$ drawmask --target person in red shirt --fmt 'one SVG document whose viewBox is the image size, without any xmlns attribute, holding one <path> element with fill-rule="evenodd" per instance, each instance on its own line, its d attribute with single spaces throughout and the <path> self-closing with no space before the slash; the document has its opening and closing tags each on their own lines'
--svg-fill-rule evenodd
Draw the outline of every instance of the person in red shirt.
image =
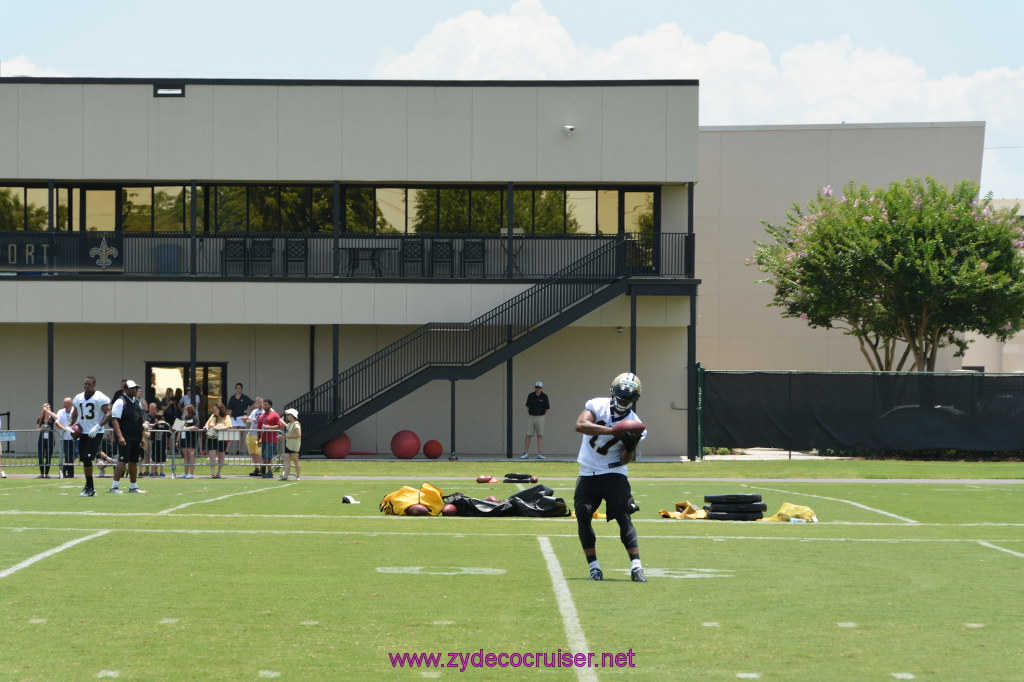
<svg viewBox="0 0 1024 682">
<path fill-rule="evenodd" d="M 260 470 L 263 478 L 274 478 L 270 467 L 278 451 L 278 434 L 283 425 L 281 417 L 273 408 L 273 401 L 264 397 L 264 413 L 258 418 L 258 429 L 262 436 L 262 466 Z"/>
</svg>

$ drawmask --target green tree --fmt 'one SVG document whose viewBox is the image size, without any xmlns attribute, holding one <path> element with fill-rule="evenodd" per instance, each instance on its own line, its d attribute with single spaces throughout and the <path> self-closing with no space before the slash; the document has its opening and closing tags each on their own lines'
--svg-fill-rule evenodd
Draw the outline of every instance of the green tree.
<svg viewBox="0 0 1024 682">
<path fill-rule="evenodd" d="M 506 193 L 502 190 L 468 189 L 415 189 L 415 209 L 412 219 L 412 230 L 417 233 L 452 233 L 501 234 L 507 229 L 506 216 Z M 564 192 L 559 190 L 515 190 L 513 198 L 514 226 L 528 233 L 543 234 L 578 233 L 580 225 L 570 210 L 566 216 Z"/>
<path fill-rule="evenodd" d="M 47 208 L 29 205 L 27 212 L 27 226 L 25 205 L 22 200 L 22 193 L 19 187 L 17 191 L 10 189 L 0 189 L 0 231 L 16 230 L 43 231 L 47 229 Z"/>
<path fill-rule="evenodd" d="M 839 200 L 827 186 L 803 209 L 794 203 L 783 226 L 762 221 L 770 239 L 757 244 L 753 261 L 768 277 L 759 281 L 775 287 L 771 305 L 783 308 L 783 316 L 803 319 L 813 328 L 837 328 L 859 339 L 861 350 L 873 370 L 901 370 L 911 358 L 916 371 L 934 371 L 937 351 L 948 346 L 956 347 L 955 356 L 962 356 L 968 345 L 963 333 L 975 332 L 1004 341 L 1024 327 L 1024 230 L 1013 209 L 993 209 L 990 195 L 979 201 L 977 184 L 963 180 L 951 190 L 931 177 L 894 182 L 887 188 L 869 189 L 850 181 Z"/>
</svg>

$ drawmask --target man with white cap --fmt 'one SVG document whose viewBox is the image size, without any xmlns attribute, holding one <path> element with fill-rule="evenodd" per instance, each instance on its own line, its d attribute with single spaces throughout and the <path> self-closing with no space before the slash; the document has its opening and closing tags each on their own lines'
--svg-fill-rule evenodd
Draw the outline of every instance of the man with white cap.
<svg viewBox="0 0 1024 682">
<path fill-rule="evenodd" d="M 299 461 L 301 442 L 301 425 L 298 420 L 299 412 L 294 408 L 287 408 L 285 412 L 286 425 L 284 434 L 285 444 L 283 463 L 284 470 L 279 480 L 288 480 L 290 465 L 294 463 L 296 480 L 300 480 L 300 465 Z"/>
<path fill-rule="evenodd" d="M 520 459 L 529 459 L 529 448 L 533 435 L 537 435 L 538 449 L 537 460 L 544 460 L 543 447 L 544 420 L 546 414 L 550 408 L 550 403 L 547 394 L 542 391 L 543 385 L 542 381 L 537 381 L 533 391 L 528 396 L 526 403 L 528 411 L 528 417 L 524 453 Z"/>
<path fill-rule="evenodd" d="M 144 415 L 142 405 L 138 398 L 139 386 L 129 378 L 125 383 L 123 395 L 115 401 L 110 413 L 112 421 L 115 438 L 119 446 L 118 458 L 114 473 L 112 486 L 109 492 L 118 494 L 123 492 L 119 487 L 119 482 L 127 465 L 130 481 L 129 493 L 142 493 L 137 484 L 138 464 L 142 454 L 142 446 Z"/>
</svg>

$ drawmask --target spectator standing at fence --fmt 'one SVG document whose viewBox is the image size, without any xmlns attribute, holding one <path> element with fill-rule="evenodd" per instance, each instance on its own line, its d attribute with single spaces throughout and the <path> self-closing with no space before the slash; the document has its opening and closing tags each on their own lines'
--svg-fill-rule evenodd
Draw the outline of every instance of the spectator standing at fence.
<svg viewBox="0 0 1024 682">
<path fill-rule="evenodd" d="M 150 469 L 149 477 L 165 477 L 164 466 L 166 462 L 168 445 L 170 438 L 170 426 L 159 412 L 157 402 L 150 402 L 145 426 L 148 432 Z"/>
<path fill-rule="evenodd" d="M 525 441 L 524 454 L 519 458 L 525 460 L 529 458 L 529 447 L 533 435 L 537 435 L 538 449 L 538 460 L 544 460 L 543 449 L 543 439 L 545 415 L 550 408 L 550 402 L 547 394 L 542 391 L 543 382 L 537 381 L 533 391 L 528 396 L 526 403 L 528 415 L 527 431 Z"/>
<path fill-rule="evenodd" d="M 108 466 L 112 468 L 116 467 L 117 445 L 113 430 L 107 429 L 101 443 L 100 448 L 94 460 L 94 466 L 99 472 L 97 477 L 101 478 L 106 476 L 106 469 Z"/>
<path fill-rule="evenodd" d="M 278 451 L 278 436 L 283 423 L 280 416 L 273 408 L 273 402 L 269 398 L 264 400 L 264 412 L 259 419 L 259 428 L 262 444 L 262 458 L 261 473 L 263 478 L 273 478 L 272 469 L 272 462 Z"/>
<path fill-rule="evenodd" d="M 195 473 L 196 453 L 199 436 L 199 427 L 194 406 L 190 405 L 185 408 L 182 419 L 183 427 L 180 436 L 180 441 L 185 473 L 182 478 L 193 479 Z"/>
<path fill-rule="evenodd" d="M 233 435 L 231 449 L 233 454 L 238 454 L 243 448 L 241 437 L 235 434 L 241 434 L 246 426 L 244 417 L 254 403 L 253 399 L 243 393 L 243 384 L 239 382 L 235 384 L 235 392 L 229 399 L 226 405 L 232 420 L 232 426 L 238 431 L 233 431 Z"/>
<path fill-rule="evenodd" d="M 38 433 L 37 442 L 37 456 L 39 471 L 37 478 L 48 478 L 52 455 L 54 438 L 53 427 L 55 420 L 55 416 L 50 407 L 49 403 L 44 403 L 40 414 L 37 418 L 36 425 Z"/>
<path fill-rule="evenodd" d="M 77 444 L 71 434 L 72 418 L 75 413 L 72 397 L 65 397 L 62 402 L 63 408 L 54 416 L 56 429 L 61 432 L 62 473 L 62 477 L 67 478 L 73 477 L 74 471 L 73 463 L 77 455 Z"/>
<path fill-rule="evenodd" d="M 109 492 L 120 494 L 119 482 L 126 468 L 128 472 L 130 481 L 129 493 L 144 493 L 137 486 L 138 466 L 142 452 L 142 440 L 144 436 L 144 409 L 138 397 L 139 386 L 131 379 L 125 381 L 124 395 L 115 402 L 110 414 L 113 422 L 114 432 L 119 448 L 112 486 Z"/>
<path fill-rule="evenodd" d="M 285 445 L 283 464 L 284 470 L 280 480 L 288 480 L 290 465 L 294 464 L 296 475 L 296 481 L 300 480 L 300 452 L 302 431 L 300 422 L 298 420 L 298 411 L 294 408 L 290 408 L 285 411 L 285 418 L 286 424 L 284 433 Z"/>
<path fill-rule="evenodd" d="M 262 475 L 260 469 L 262 459 L 261 442 L 258 423 L 261 416 L 264 412 L 263 405 L 263 399 L 258 396 L 254 399 L 253 408 L 245 418 L 245 420 L 249 427 L 249 431 L 246 435 L 246 444 L 247 450 L 251 457 L 255 469 L 248 475 L 254 477 Z"/>
<path fill-rule="evenodd" d="M 177 406 L 177 401 L 174 396 L 174 392 L 172 388 L 168 387 L 162 400 L 159 408 L 163 416 L 164 420 L 171 424 L 180 416 Z"/>
<path fill-rule="evenodd" d="M 82 464 L 85 477 L 85 487 L 79 496 L 88 497 L 95 496 L 92 473 L 93 461 L 99 451 L 104 432 L 103 427 L 111 418 L 110 399 L 100 391 L 96 390 L 96 381 L 94 376 L 86 376 L 83 382 L 83 391 L 72 400 L 73 411 L 68 426 L 80 425 L 81 436 L 77 444 L 78 456 Z"/>
<path fill-rule="evenodd" d="M 218 403 L 214 406 L 214 410 L 203 427 L 206 431 L 206 452 L 209 459 L 211 470 L 211 478 L 221 478 L 224 461 L 227 431 L 231 428 L 231 420 L 226 407 L 223 403 Z"/>
</svg>

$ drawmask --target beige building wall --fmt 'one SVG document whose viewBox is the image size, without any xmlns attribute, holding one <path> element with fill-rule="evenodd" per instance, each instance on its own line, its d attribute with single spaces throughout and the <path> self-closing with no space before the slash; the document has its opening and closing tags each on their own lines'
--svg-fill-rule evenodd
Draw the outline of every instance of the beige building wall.
<svg viewBox="0 0 1024 682">
<path fill-rule="evenodd" d="M 475 182 L 683 183 L 697 179 L 698 86 L 695 81 L 578 85 L 559 83 L 500 84 L 311 84 L 300 82 L 264 84 L 187 83 L 184 97 L 154 97 L 152 82 L 78 82 L 68 79 L 4 79 L 0 84 L 0 178 L 84 180 L 229 181 Z M 575 126 L 572 136 L 566 135 L 565 125 Z"/>
<path fill-rule="evenodd" d="M 700 181 L 695 190 L 696 276 L 702 280 L 698 296 L 697 360 L 710 369 L 819 370 L 866 370 L 870 369 L 855 340 L 835 330 L 812 330 L 802 321 L 782 318 L 778 308 L 768 308 L 773 292 L 768 285 L 754 283 L 764 275 L 747 262 L 754 255 L 755 241 L 766 238 L 760 219 L 775 223 L 785 223 L 787 210 L 794 202 L 803 205 L 827 184 L 838 190 L 851 180 L 871 186 L 882 186 L 907 177 L 930 175 L 950 185 L 964 179 L 980 181 L 984 128 L 981 122 L 956 123 L 739 127 L 703 127 L 700 132 Z M 958 369 L 962 363 L 948 352 L 936 363 L 939 371 Z"/>
</svg>

